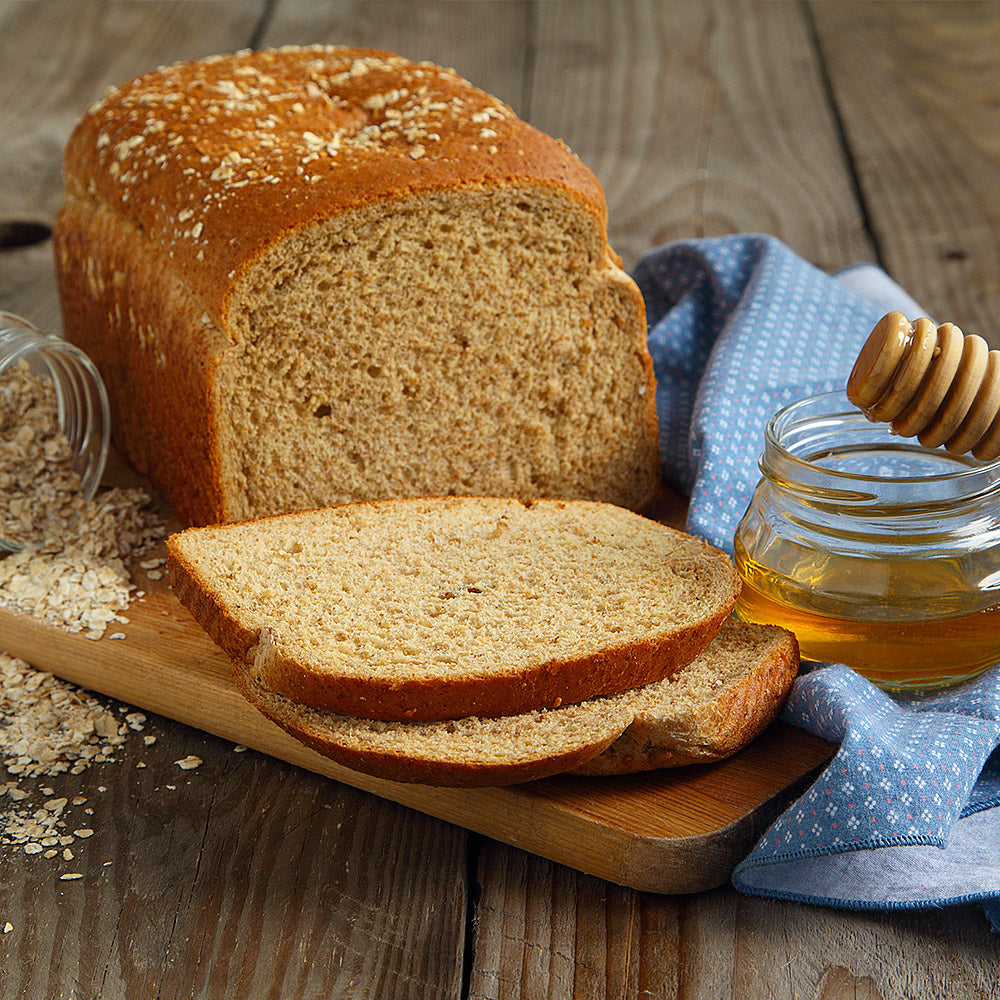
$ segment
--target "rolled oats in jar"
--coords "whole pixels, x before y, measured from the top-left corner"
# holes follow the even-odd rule
[[[9,313],[0,312],[0,551],[18,551],[27,545],[42,547],[56,541],[95,493],[102,477],[109,447],[110,419],[105,388],[96,367],[82,351],[56,335],[46,334],[28,321]]]

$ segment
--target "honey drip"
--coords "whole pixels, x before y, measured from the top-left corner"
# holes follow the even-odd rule
[[[904,437],[917,437],[921,444],[932,449],[942,445],[953,454],[971,453],[978,459],[988,462],[1000,457],[1000,350],[990,350],[984,338],[966,334],[949,322],[937,327],[928,319],[922,318],[912,323],[899,312],[890,312],[877,324],[859,354],[847,384],[847,396],[871,421],[890,423],[894,432]]]

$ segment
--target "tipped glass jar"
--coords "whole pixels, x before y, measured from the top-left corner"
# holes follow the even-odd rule
[[[1000,661],[1000,461],[987,463],[902,439],[885,426],[871,423],[839,392],[802,399],[780,410],[768,423],[760,465],[763,475],[735,535],[735,564],[744,584],[736,613],[744,620],[779,624],[796,633],[805,660],[845,663],[887,689],[926,689],[958,683]]]
[[[81,350],[56,335],[46,334],[23,318],[0,311],[0,551],[18,551],[28,544],[38,544],[65,525],[81,502],[92,498],[100,483],[108,453],[110,434],[110,415],[105,387],[94,364]]]

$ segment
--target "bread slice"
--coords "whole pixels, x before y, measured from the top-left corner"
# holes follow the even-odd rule
[[[669,679],[638,689],[629,703],[633,717],[626,731],[604,751],[576,768],[576,773],[592,775],[620,774],[715,761],[726,758],[748,744],[778,715],[799,667],[799,651],[795,635],[776,626],[745,623],[730,620],[698,658]]]
[[[505,716],[569,704],[651,683],[687,664],[706,646],[733,608],[740,584],[728,557],[697,539],[620,508],[596,502],[447,497],[362,503],[180,532],[167,541],[175,592],[209,634],[257,685],[302,705],[359,718],[412,721]]]
[[[581,704],[493,719],[472,718],[425,723],[389,722],[352,718],[301,706],[262,687],[245,667],[236,669],[237,686],[252,704],[300,741],[349,768],[390,780],[452,786],[486,786],[519,783],[574,769],[579,774],[606,775],[720,760],[745,746],[773,720],[784,701],[798,668],[798,646],[792,634],[777,627],[728,621],[710,645],[692,663],[667,679],[613,696],[592,699]]]
[[[158,68],[112,90],[85,113],[66,146],[65,193],[53,240],[65,335],[95,359],[109,392],[116,444],[133,467],[149,476],[185,523],[206,524],[367,499],[452,494],[595,499],[639,509],[652,500],[660,482],[654,384],[641,294],[608,243],[605,198],[598,180],[563,144],[518,119],[510,108],[448,70],[380,51],[320,46],[243,52]]]

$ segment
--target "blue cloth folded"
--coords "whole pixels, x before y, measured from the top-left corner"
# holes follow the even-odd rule
[[[827,665],[797,678],[783,718],[836,744],[840,750],[810,789],[780,816],[733,874],[733,884],[743,892],[848,908],[910,908],[979,901],[1000,931],[1000,753],[1000,665],[968,684],[926,697],[890,697],[844,665]],[[671,244],[646,253],[633,274],[645,298],[661,432],[661,456],[666,478],[690,499],[687,529],[732,554],[734,532],[760,476],[757,464],[767,420],[778,408],[798,398],[843,388],[862,343],[884,312],[896,308],[913,318],[924,313],[879,267],[862,264],[832,277],[809,264],[772,236],[742,235]]]

